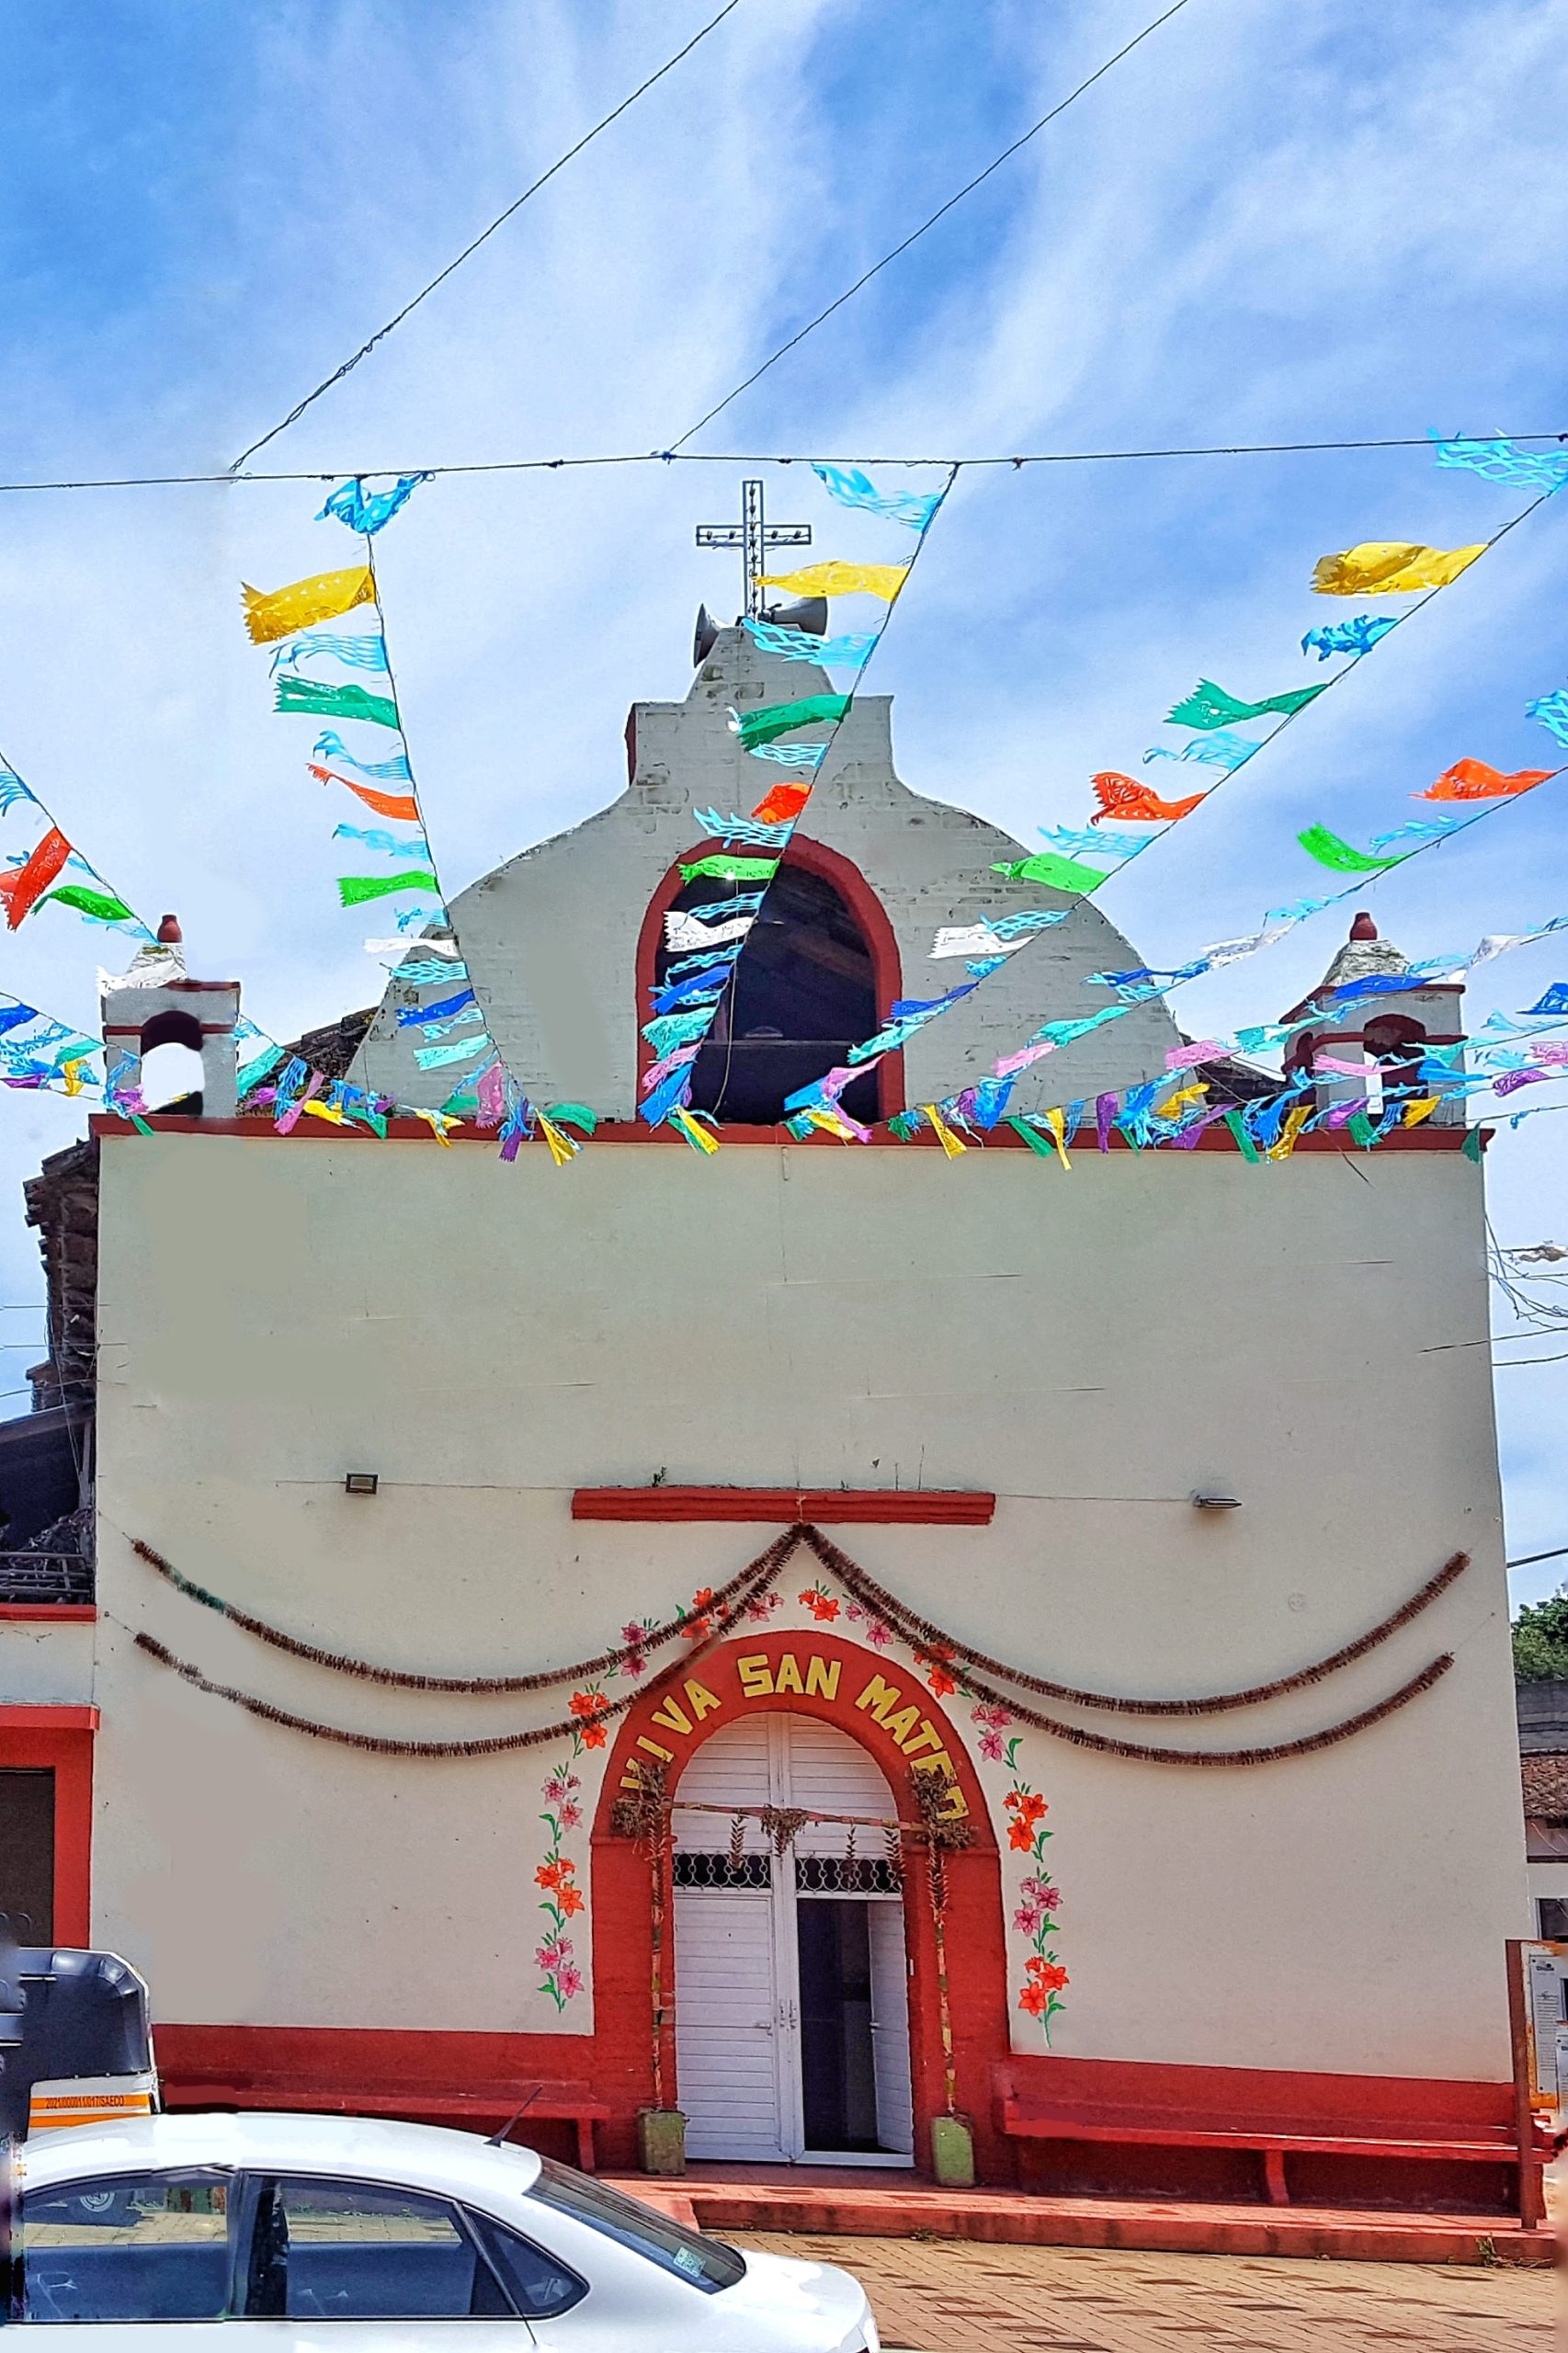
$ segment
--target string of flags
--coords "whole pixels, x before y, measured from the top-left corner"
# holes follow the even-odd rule
[[[1206,677],[1171,709],[1165,723],[1191,731],[1181,747],[1153,745],[1142,757],[1196,761],[1233,775],[1398,626],[1398,616],[1364,615],[1305,634],[1300,651],[1346,656],[1346,667],[1312,685],[1247,700]],[[1188,816],[1210,796],[1204,791],[1168,801],[1119,771],[1102,771],[1090,780],[1098,805],[1085,829],[1040,828],[1050,849],[994,867],[997,873],[1074,896],[1090,895],[1161,835],[1095,835],[1107,818],[1168,827]],[[1319,560],[1312,584],[1320,594],[1403,594],[1447,585],[1491,544],[1446,552],[1404,544],[1373,543]],[[1319,824],[1297,836],[1320,865],[1361,881],[1377,876],[1460,826],[1458,821],[1411,821],[1362,851]],[[1446,771],[1421,798],[1500,800],[1531,789],[1557,771],[1522,771],[1509,778],[1478,761],[1463,759]],[[1539,488],[1536,471],[1511,443],[1445,442],[1435,435],[1437,464],[1460,465]],[[1305,901],[1245,940],[1217,944],[1166,978],[1173,987],[1270,945],[1296,922],[1334,902]],[[1078,1024],[1049,1023],[994,1065],[990,1083],[1009,1081],[1032,1062],[1085,1031]],[[845,1116],[836,1099],[845,1081],[837,1069],[787,1100],[786,1108],[818,1126]],[[1568,692],[1530,704],[1529,711],[1568,745]],[[1239,727],[1262,716],[1278,723],[1261,738],[1238,733]],[[1553,489],[1568,477],[1567,454],[1548,460]],[[1114,867],[1091,866],[1078,854],[1096,848],[1119,859]],[[969,994],[961,990],[937,1003],[925,1016],[933,1018]],[[976,981],[988,972],[971,966]]]
[[[389,1116],[414,1114],[443,1142],[466,1119],[497,1131],[504,1159],[537,1137],[563,1165],[596,1130],[590,1106],[530,1104],[506,1068],[452,926],[420,807],[377,597],[372,540],[427,477],[410,473],[380,492],[355,478],[334,491],[321,511],[364,538],[366,562],[242,597],[251,642],[268,647],[275,710],[315,723],[309,773],[356,804],[331,833],[358,854],[335,887],[343,908],[405,900],[391,933],[365,943],[415,995],[396,1020],[417,1036],[416,1066],[456,1085],[439,1107],[398,1104],[326,1076],[242,1021],[241,1095],[267,1106],[283,1134],[307,1117],[385,1134]],[[1568,1070],[1568,1050],[1512,1023],[1483,1044],[1468,1073],[1453,1066],[1459,1049],[1432,1050],[1421,1059],[1419,1097],[1404,1083],[1324,1107],[1312,1092],[1324,1071],[1348,1079],[1368,1065],[1320,1054],[1272,1096],[1244,1106],[1210,1104],[1201,1066],[1232,1052],[1268,1051],[1341,1012],[1341,990],[1298,1019],[1171,1049],[1163,1078],[1022,1116],[1007,1106],[1021,1070],[1166,990],[1270,945],[1332,898],[1273,910],[1255,935],[1212,944],[1179,967],[1094,975],[1116,1000],[1077,1018],[1046,1023],[971,1086],[896,1115],[888,1130],[903,1141],[927,1128],[950,1158],[1004,1122],[1037,1152],[1061,1160],[1087,1121],[1101,1151],[1119,1133],[1136,1147],[1189,1143],[1222,1119],[1247,1158],[1283,1158],[1314,1126],[1346,1126],[1360,1143],[1426,1119],[1447,1098],[1492,1087],[1499,1096]],[[729,992],[737,962],[912,565],[824,561],[760,582],[804,597],[869,596],[887,606],[881,629],[811,634],[753,617],[744,624],[762,651],[847,676],[845,685],[732,716],[739,750],[782,770],[749,812],[696,811],[714,850],[682,866],[682,881],[712,881],[713,899],[666,915],[664,968],[642,1030],[651,1054],[639,1115],[651,1126],[667,1123],[706,1155],[718,1150],[717,1120],[691,1107],[692,1067]],[[1115,769],[1095,773],[1085,825],[1040,827],[1045,849],[995,869],[1069,902],[940,927],[930,956],[963,960],[965,978],[935,995],[894,1002],[876,1033],[786,1106],[790,1131],[870,1139],[837,1099],[850,1081],[971,996],[990,975],[1207,799],[1215,787],[1171,797]],[[0,904],[10,930],[51,903],[146,944],[153,936],[89,864],[18,777],[0,767],[0,816],[31,817],[32,838],[0,868]],[[1413,798],[1469,807],[1406,822],[1358,847],[1318,824],[1297,837],[1313,861],[1356,881],[1378,876],[1563,772],[1559,768],[1506,771],[1464,757]],[[1205,676],[1166,714],[1189,741],[1150,747],[1142,763],[1176,758],[1233,775],[1343,675],[1249,699]],[[109,1105],[142,1126],[145,1108],[117,1069],[98,1083],[91,1066],[102,1045],[18,1000],[0,1000],[0,1081],[75,1094],[100,1083]],[[1492,543],[1458,547],[1369,540],[1318,560],[1314,592],[1343,598],[1427,595],[1454,583]],[[1568,484],[1568,453],[1434,436],[1437,464],[1548,497]],[[916,555],[948,493],[883,493],[858,469],[817,465],[813,470],[834,502],[915,533]],[[1397,627],[1399,616],[1365,612],[1306,631],[1301,654],[1355,664]],[[1474,963],[1568,923],[1557,917],[1529,933],[1491,936],[1466,959],[1428,959],[1409,973],[1357,984],[1364,995]],[[1527,713],[1568,747],[1568,688],[1530,701]],[[1558,983],[1525,1018],[1568,1015],[1568,983]],[[1263,718],[1278,723],[1260,737],[1240,732]]]
[[[154,937],[60,828],[49,810],[15,770],[0,762],[0,817],[30,842],[30,847],[7,849],[0,871],[0,906],[6,928],[15,932],[28,916],[51,904],[62,905],[93,925],[146,942]]]
[[[415,1001],[398,1009],[397,1027],[418,1034],[413,1058],[419,1072],[443,1074],[441,1105],[400,1102],[319,1073],[247,1023],[244,1041],[253,1048],[237,1074],[241,1098],[269,1108],[278,1131],[290,1134],[304,1116],[385,1135],[389,1116],[418,1118],[443,1146],[466,1120],[498,1132],[500,1157],[512,1163],[525,1141],[541,1140],[559,1166],[574,1158],[597,1126],[594,1110],[576,1102],[535,1106],[506,1067],[456,938],[428,836],[397,699],[375,575],[373,538],[402,509],[426,475],[411,473],[379,492],[355,478],[332,492],[316,519],[335,518],[365,540],[364,563],[301,580],[267,594],[244,587],[244,620],[253,643],[271,644],[275,710],[285,715],[343,722],[318,733],[306,770],[318,783],[344,790],[387,825],[338,821],[331,835],[388,863],[383,870],[342,874],[335,884],[343,909],[408,898],[392,933],[365,939],[367,952],[394,959],[389,976],[415,993]],[[387,691],[314,673],[321,664],[383,677]],[[375,623],[369,631],[335,631],[326,625],[364,611]]]

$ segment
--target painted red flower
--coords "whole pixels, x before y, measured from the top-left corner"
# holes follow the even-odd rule
[[[1027,1963],[1028,1973],[1047,1995],[1064,1989],[1070,1983],[1068,1972],[1062,1964],[1033,1955]]]
[[[608,1709],[609,1703],[602,1692],[594,1690],[573,1693],[569,1705],[571,1713],[580,1720],[580,1737],[584,1746],[593,1749],[604,1747],[607,1742],[607,1732],[601,1719]]]
[[[558,1893],[558,1906],[564,1918],[585,1911],[585,1900],[581,1893],[574,1884],[562,1882]]]
[[[1009,1825],[1008,1839],[1010,1849],[1025,1852],[1032,1851],[1034,1841],[1030,1826],[1021,1820],[1015,1819]]]
[[[536,1883],[544,1891],[552,1892],[569,1889],[574,1866],[569,1859],[558,1859],[540,1865],[535,1871]]]
[[[928,1669],[926,1677],[929,1688],[937,1697],[945,1697],[956,1691],[957,1685],[952,1676],[941,1665],[933,1663]]]
[[[1046,1990],[1037,1983],[1031,1982],[1025,1984],[1019,1992],[1017,2005],[1020,2009],[1036,2018],[1041,2017],[1046,2007],[1048,1999]]]

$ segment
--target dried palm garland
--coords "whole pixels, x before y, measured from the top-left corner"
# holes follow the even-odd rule
[[[1256,1705],[1322,1680],[1378,1647],[1435,1601],[1470,1566],[1470,1555],[1457,1552],[1418,1592],[1382,1622],[1335,1653],[1293,1674],[1240,1691],[1177,1700],[1128,1699],[1040,1678],[961,1643],[902,1603],[813,1526],[801,1523],[790,1529],[716,1592],[704,1615],[750,1602],[767,1589],[802,1540],[860,1603],[887,1620],[907,1644],[999,1677],[1018,1688],[1090,1708],[1123,1713],[1161,1716],[1216,1713]],[[328,1669],[389,1687],[482,1695],[526,1693],[605,1673],[642,1652],[662,1647],[683,1629],[678,1618],[650,1631],[643,1643],[619,1645],[576,1665],[519,1677],[461,1678],[427,1676],[379,1666],[301,1642],[195,1583],[142,1540],[131,1540],[134,1551],[178,1590],[271,1646]]]
[[[142,1540],[131,1539],[132,1550],[184,1596],[214,1611],[270,1646],[317,1665],[384,1686],[471,1695],[518,1695],[568,1683],[579,1683],[624,1665],[628,1659],[661,1648],[678,1634],[690,1619],[675,1619],[649,1631],[642,1643],[625,1643],[577,1665],[519,1677],[449,1677],[396,1670],[339,1654],[303,1642],[257,1618],[193,1581]],[[699,1614],[705,1617],[757,1597],[773,1580],[801,1540],[801,1531],[793,1529],[754,1559],[714,1595]]]
[[[1017,1701],[1002,1701],[983,1684],[974,1687],[981,1696],[996,1698],[1019,1722],[1080,1747],[1142,1762],[1200,1767],[1255,1766],[1307,1755],[1344,1741],[1390,1715],[1431,1687],[1455,1664],[1451,1654],[1439,1656],[1404,1686],[1361,1713],[1317,1733],[1283,1744],[1250,1749],[1207,1751],[1160,1748],[1117,1740],[1041,1715]],[[527,1732],[475,1740],[439,1742],[399,1741],[316,1722],[209,1678],[143,1631],[134,1636],[138,1647],[205,1693],[225,1699],[265,1721],[340,1745],[380,1754],[427,1757],[472,1757],[524,1749],[577,1733],[585,1720],[574,1718]],[[688,1663],[680,1659],[649,1685],[599,1710],[590,1721],[604,1723],[620,1715],[640,1698],[678,1679]],[[691,1658],[699,1656],[729,1631],[728,1621],[693,1649]]]
[[[1012,1717],[1034,1729],[1087,1750],[1143,1762],[1210,1768],[1253,1766],[1292,1758],[1335,1745],[1387,1717],[1435,1685],[1455,1662],[1447,1653],[1375,1705],[1320,1732],[1274,1745],[1233,1750],[1167,1749],[1114,1739],[1040,1713],[972,1676],[966,1677],[972,1695],[1006,1709]],[[206,1677],[145,1632],[135,1633],[136,1645],[200,1690],[227,1699],[263,1720],[335,1743],[379,1754],[438,1757],[468,1757],[517,1751],[576,1733],[585,1720],[575,1716],[523,1733],[458,1742],[398,1741],[312,1722]],[[944,1646],[956,1657],[965,1654],[937,1629],[889,1604],[892,1599],[815,1528],[803,1523],[786,1531],[754,1562],[758,1594],[770,1583],[802,1540],[847,1588],[894,1620],[907,1614],[926,1647]],[[612,1722],[642,1698],[675,1681],[727,1634],[749,1594],[712,1613],[717,1621],[709,1634],[650,1681],[595,1711],[592,1722]],[[1255,1697],[1269,1697],[1314,1679],[1383,1636],[1381,1629],[1318,1670],[1259,1688]],[[1440,1586],[1436,1579],[1389,1628],[1415,1612]],[[1457,1554],[1440,1575],[1445,1583],[1460,1573],[1466,1557]],[[1156,1703],[1177,1712],[1198,1712],[1203,1702]],[[1097,1704],[1151,1709],[1155,1703],[1107,1702],[1102,1696]],[[329,1654],[303,1654],[335,1665]]]
[[[589,1722],[604,1724],[620,1716],[638,1701],[683,1678],[693,1662],[727,1636],[744,1601],[738,1600],[715,1616],[711,1631],[657,1675],[585,1717],[576,1715],[528,1731],[459,1741],[419,1741],[397,1740],[318,1722],[210,1678],[144,1631],[134,1632],[135,1646],[205,1694],[222,1698],[261,1720],[338,1745],[378,1754],[436,1758],[465,1758],[519,1751],[576,1734]],[[760,1573],[758,1590],[778,1573],[795,1548],[797,1537],[792,1529],[774,1541],[754,1565]]]
[[[1119,1740],[1042,1714],[971,1677],[968,1687],[977,1696],[1006,1708],[1013,1717],[1031,1728],[1089,1750],[1147,1763],[1205,1767],[1248,1767],[1283,1760],[1322,1750],[1351,1737],[1399,1710],[1439,1680],[1455,1663],[1452,1653],[1436,1658],[1407,1683],[1369,1708],[1324,1730],[1278,1745],[1233,1750],[1170,1749]]]
[[[1000,1677],[1020,1688],[1086,1707],[1131,1714],[1175,1716],[1213,1713],[1256,1705],[1316,1683],[1370,1652],[1426,1609],[1470,1566],[1470,1555],[1457,1552],[1415,1596],[1378,1626],[1332,1654],[1300,1671],[1243,1690],[1192,1699],[1165,1700],[1122,1698],[1041,1679],[965,1644],[903,1605],[813,1526],[802,1529],[805,1542],[854,1597],[883,1618],[910,1646]]]

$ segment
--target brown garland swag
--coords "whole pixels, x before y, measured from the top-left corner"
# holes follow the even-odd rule
[[[1092,1691],[1040,1678],[963,1643],[910,1610],[813,1526],[802,1529],[803,1539],[822,1563],[858,1600],[881,1617],[911,1646],[997,1677],[1020,1688],[1086,1707],[1131,1714],[1185,1715],[1213,1713],[1256,1705],[1318,1682],[1375,1649],[1434,1602],[1470,1566],[1470,1555],[1457,1552],[1427,1583],[1394,1613],[1352,1643],[1310,1666],[1265,1684],[1229,1693],[1174,1700],[1130,1699]],[[975,1685],[979,1697],[992,1696]]]
[[[142,1540],[131,1539],[132,1550],[184,1596],[214,1611],[267,1644],[316,1665],[384,1686],[470,1695],[518,1695],[569,1683],[579,1684],[624,1665],[628,1658],[661,1648],[681,1632],[686,1620],[678,1617],[649,1631],[642,1643],[619,1645],[580,1664],[519,1677],[449,1677],[397,1670],[336,1654],[303,1642],[258,1619],[193,1581]],[[749,1563],[712,1596],[702,1614],[722,1612],[757,1597],[779,1571],[801,1537],[794,1529]]]
[[[145,1631],[136,1631],[135,1646],[200,1691],[229,1700],[261,1720],[336,1744],[378,1754],[437,1758],[466,1758],[522,1750],[571,1735],[581,1729],[582,1719],[574,1716],[527,1731],[461,1741],[402,1741],[314,1722],[210,1678]],[[597,1711],[593,1720],[602,1724],[619,1717],[640,1699],[686,1677],[692,1664],[725,1638],[744,1603],[772,1582],[796,1547],[799,1533],[791,1529],[774,1540],[752,1565],[755,1585],[737,1595],[722,1612],[715,1612],[711,1631],[656,1676]]]
[[[801,1523],[790,1529],[716,1592],[708,1608],[722,1613],[761,1596],[801,1541],[861,1604],[886,1620],[908,1644],[999,1677],[1020,1689],[1092,1709],[1138,1715],[1176,1716],[1216,1713],[1258,1704],[1313,1684],[1373,1651],[1430,1606],[1470,1566],[1470,1555],[1458,1552],[1406,1603],[1367,1633],[1308,1667],[1262,1685],[1233,1692],[1175,1700],[1122,1698],[1040,1678],[963,1643],[908,1608],[812,1525]],[[476,1695],[516,1695],[585,1680],[619,1666],[633,1654],[661,1648],[681,1631],[684,1620],[677,1617],[651,1631],[642,1643],[619,1645],[578,1665],[522,1677],[443,1677],[387,1668],[311,1645],[265,1622],[191,1580],[142,1540],[131,1539],[132,1550],[179,1591],[271,1646],[314,1665],[388,1687]]]

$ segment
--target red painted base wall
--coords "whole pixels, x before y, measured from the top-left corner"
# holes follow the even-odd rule
[[[407,2120],[441,2122],[421,2099],[515,2085],[518,2101],[539,2078],[585,2083],[612,2111],[595,2130],[598,2162],[606,2171],[637,2171],[637,2111],[649,2096],[642,2068],[630,2063],[636,2037],[612,2017],[595,2037],[247,2026],[156,2025],[157,2057],[166,2088],[188,2094],[222,2083],[242,2093],[247,2078],[286,2079],[293,2106],[339,2107],[359,2086],[405,2086]],[[1510,2096],[1504,2086],[1176,2067],[1133,2068],[1122,2062],[1013,2060],[1014,2068],[1036,2084],[1057,2063],[1078,2100],[1100,2087],[1108,2105],[1126,2097],[1130,2075],[1158,2077],[1163,2105],[1179,2114],[1185,2087],[1195,2109],[1213,2107],[1216,2078],[1232,2076],[1256,2112],[1419,2116],[1446,2122],[1460,2134]],[[1263,2203],[1261,2161],[1251,2153],[1012,2139],[1001,2134],[978,2102],[972,2109],[979,2179],[986,2187],[1019,2187],[1059,2197],[1129,2196]],[[1517,2210],[1514,2166],[1302,2154],[1290,2158],[1292,2199],[1301,2205],[1503,2214]],[[513,2138],[571,2162],[576,2145],[570,2123],[524,2118]],[[960,2031],[960,2068],[966,2088],[984,2083],[994,2055]]]

